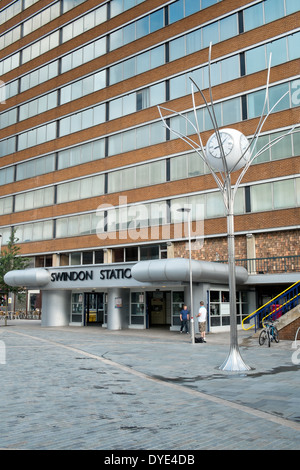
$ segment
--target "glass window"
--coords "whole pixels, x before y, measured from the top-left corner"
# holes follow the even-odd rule
[[[186,87],[186,75],[180,75],[180,76],[170,79],[170,99],[172,100],[185,95],[187,94]]]
[[[90,252],[83,252],[82,255],[82,264],[85,265],[89,264],[93,264],[93,251],[88,251]]]
[[[244,30],[247,31],[258,27],[262,25],[263,23],[263,2],[262,2],[255,5],[244,10]]]
[[[194,152],[187,154],[188,168],[188,176],[191,177],[200,175],[205,173],[204,167],[204,163],[200,156],[199,156],[197,152]]]
[[[114,32],[109,35],[110,47],[110,49],[111,51],[120,47],[123,45],[123,37],[122,30],[120,29]]]
[[[165,173],[165,162],[166,161],[162,160],[160,161],[149,164],[149,166],[150,184],[158,184],[164,182],[165,182],[166,178]]]
[[[146,89],[142,90],[141,90],[136,93],[136,108],[137,110],[141,110],[146,108],[149,107],[149,88]]]
[[[219,217],[224,215],[225,214],[225,210],[223,198],[222,194],[218,192],[211,192],[213,193],[208,193],[206,196],[206,217],[208,218]]]
[[[283,181],[273,182],[274,204],[274,209],[279,209],[287,207],[295,207],[296,203],[296,197],[294,187],[294,180],[287,180]]]
[[[120,63],[110,67],[109,72],[109,79],[110,85],[112,85],[119,82],[119,81],[123,80],[123,63]]]
[[[262,3],[264,3],[265,18],[265,22],[268,23],[273,21],[279,18],[281,18],[285,16],[284,9],[284,1],[282,0],[266,0]]]
[[[162,45],[160,46],[155,48],[150,51],[150,68],[152,69],[164,64],[165,62],[165,49],[164,45]]]
[[[300,178],[296,178],[295,180],[296,190],[296,202],[297,206],[300,206]]]
[[[94,116],[92,126],[96,126],[98,124],[102,124],[105,120],[105,104],[100,104],[99,106],[95,106],[95,108],[93,108],[93,114]],[[89,125],[84,126],[87,127],[89,127]]]
[[[159,259],[159,246],[157,245],[153,246],[141,246],[140,249],[140,260],[144,260]]]
[[[134,41],[136,37],[135,23],[134,22],[128,25],[123,28],[123,43],[126,44]],[[112,34],[114,34],[113,32]],[[121,45],[123,45],[122,43]]]
[[[140,165],[136,167],[136,186],[139,187],[149,185],[150,177],[149,164],[143,164],[145,165]]]
[[[201,29],[199,29],[195,31],[186,35],[186,53],[189,54],[201,50],[202,46],[201,33]]]
[[[106,37],[103,37],[93,43],[94,45],[94,54],[95,58],[96,58],[105,54],[106,54]]]
[[[267,135],[263,135],[258,138],[257,143],[255,148],[255,152],[257,152],[259,151],[269,143],[269,136]],[[266,149],[265,151],[254,160],[254,163],[260,163],[265,162],[270,160],[270,149]]]
[[[122,152],[122,134],[115,134],[117,135],[110,136],[108,140],[108,154],[109,156],[118,154]]]
[[[239,56],[237,55],[232,56],[232,57],[225,59],[220,62],[221,68],[221,82],[225,82],[239,78],[240,74],[240,65]]]
[[[267,59],[269,62],[269,58],[271,52],[272,54],[271,65],[274,66],[287,62],[287,51],[286,38],[284,38],[271,42],[266,45],[267,51]]]
[[[76,253],[78,252],[72,252],[74,253],[70,253],[70,256],[71,260],[70,265],[81,265],[81,254],[80,252]]]
[[[266,210],[272,210],[272,187],[271,183],[261,184],[252,186],[250,194],[251,206],[251,212],[260,212]]]
[[[118,98],[109,102],[109,116],[110,120],[115,119],[121,116],[122,116],[122,98]]]
[[[126,95],[124,96],[122,100],[123,100],[123,115],[126,115],[135,112],[137,108],[136,107],[136,94],[134,93],[130,93],[132,94]]]
[[[237,15],[235,14],[233,15],[232,15],[222,19],[219,23],[220,23],[220,41],[223,41],[227,39],[237,35],[238,33]]]
[[[289,92],[278,104],[278,100],[288,91],[289,91],[289,83],[283,83],[285,84],[278,85],[270,88],[269,91],[269,109],[270,109],[277,103],[277,104],[275,108],[274,108],[273,112],[277,112],[281,110],[288,109],[290,101]]]
[[[135,141],[136,148],[142,148],[149,145],[149,126],[141,126],[143,127],[138,127],[136,130],[136,143]],[[131,144],[132,146],[133,149],[133,144]]]
[[[298,0],[285,0],[286,2],[286,14],[288,15],[295,12],[299,11],[299,4]]]
[[[252,93],[251,92],[248,96],[247,94],[248,112],[248,119],[251,119],[255,117],[260,116],[263,110],[263,108],[265,97],[265,90],[260,90],[260,91]]]
[[[149,16],[146,16],[136,21],[136,39],[140,38],[148,34],[149,34]]]
[[[156,123],[150,125],[150,145],[154,145],[165,141],[165,129],[160,121]],[[145,140],[144,146],[143,144],[144,147],[148,145]],[[144,126],[147,127],[149,126]]]
[[[200,10],[200,0],[185,0],[185,16],[188,16]]]
[[[299,58],[300,52],[300,48],[298,47],[300,40],[300,32],[288,36],[288,44],[289,56],[289,60],[293,60],[294,59]]]
[[[246,66],[246,70],[247,74],[251,74],[264,69],[266,68],[266,50],[265,45],[263,45],[250,50],[249,50],[245,52]]]
[[[136,148],[136,131],[137,130],[133,129],[129,131],[126,131],[123,135],[123,153],[131,150]]]
[[[271,159],[274,160],[280,159],[287,158],[292,156],[292,142],[291,135],[287,135],[274,145],[271,148]],[[271,140],[275,139],[280,136],[284,133],[278,132],[280,133],[271,134]]]
[[[223,125],[226,125],[231,123],[238,122],[241,120],[241,102],[239,97],[229,100],[228,100],[222,103],[223,121]]]
[[[154,106],[163,102],[166,101],[165,94],[165,82],[163,82],[156,85],[151,86],[150,89],[150,106]]]
[[[92,93],[94,91],[96,91],[105,88],[106,84],[106,70],[104,70],[97,73],[92,77],[93,79],[93,90],[89,91],[89,93]],[[84,82],[83,88],[85,89],[85,84]],[[91,86],[91,84],[88,85]]]
[[[139,74],[140,74],[150,69],[150,52],[148,51],[144,53],[137,56],[136,57],[136,73]]]
[[[185,37],[183,36],[174,40],[170,41],[169,46],[169,51],[170,61],[172,61],[184,56],[185,54]]]
[[[219,40],[219,22],[215,22],[202,28],[202,35],[203,41],[202,48],[209,47],[210,43],[214,44],[218,42]]]
[[[125,60],[127,61],[123,62],[123,78],[124,80],[131,77],[135,75],[135,58],[131,58],[133,59]]]
[[[169,6],[169,24],[171,24],[178,21],[184,17],[184,1],[182,0],[177,0]]]
[[[163,9],[161,9],[157,11],[150,14],[150,33],[151,33],[160,29],[164,27],[164,13]]]
[[[171,181],[175,180],[182,179],[187,177],[187,166],[186,155],[182,155],[177,157],[173,157],[170,161],[171,175]]]

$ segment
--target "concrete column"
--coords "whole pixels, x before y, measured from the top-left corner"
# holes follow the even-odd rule
[[[128,328],[129,324],[129,289],[125,289],[116,287],[108,289],[107,319],[107,328],[110,330],[120,330],[124,328]],[[116,306],[117,299],[121,299],[122,306]]]
[[[256,254],[256,250],[255,235],[254,235],[250,233],[246,235],[246,240],[247,254],[248,264],[247,269],[249,274],[255,274],[256,272],[256,260],[255,262]]]
[[[209,284],[204,283],[200,283],[198,284],[193,284],[193,309],[195,329],[195,333],[198,333],[198,321],[197,316],[200,306],[200,301],[204,300],[204,305],[207,309],[207,291],[209,288]],[[184,290],[184,295],[185,303],[189,309],[191,304],[190,299],[190,287],[185,285]],[[208,321],[207,323],[207,328],[208,326]]]
[[[102,251],[104,251],[104,264],[109,264],[113,262],[112,257],[112,249],[106,249],[106,248]]]
[[[71,291],[66,290],[56,291],[48,291],[44,290],[42,293],[42,316],[41,327],[68,326],[70,321],[71,303]]]

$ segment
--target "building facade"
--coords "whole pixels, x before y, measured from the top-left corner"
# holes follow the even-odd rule
[[[222,198],[211,175],[197,154],[162,125],[157,105],[172,109],[192,119],[191,76],[208,98],[208,46],[212,42],[212,89],[219,126],[236,128],[249,138],[254,135],[263,108],[269,56],[273,54],[267,110],[284,96],[265,124],[256,146],[260,149],[299,123],[300,83],[300,8],[298,0],[102,0],[15,0],[2,0],[0,7],[0,233],[5,247],[14,227],[23,254],[31,258],[31,268],[41,268],[51,275],[46,284],[26,284],[34,298],[42,290],[44,323],[49,324],[46,312],[54,294],[62,315],[54,323],[86,324],[96,322],[109,327],[147,327],[157,324],[178,328],[180,307],[189,301],[188,279],[182,274],[171,280],[163,277],[135,279],[130,272],[140,262],[165,261],[179,260],[174,270],[180,270],[180,259],[188,257],[186,224],[177,209],[187,207],[192,209],[192,256],[200,271],[207,261],[218,268],[215,280],[205,270],[195,283],[195,309],[201,299],[207,302],[211,328],[224,328],[229,326],[228,283],[217,276],[227,259],[226,219]],[[300,133],[295,132],[260,154],[242,180],[235,203],[236,261],[249,275],[238,286],[238,322],[260,304],[299,279]],[[196,103],[202,137],[205,144],[214,130],[201,96]],[[169,114],[169,126],[190,136],[194,132],[178,116]]]

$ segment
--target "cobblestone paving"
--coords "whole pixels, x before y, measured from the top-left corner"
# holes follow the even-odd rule
[[[0,324],[0,343],[5,353],[5,363],[0,363],[1,397],[2,401],[0,425],[2,449],[24,449],[43,450],[64,449],[145,450],[256,449],[300,449],[300,426],[299,365],[292,358],[293,350],[290,342],[282,342],[269,348],[258,346],[257,342],[242,336],[240,348],[243,359],[254,369],[244,374],[227,373],[217,369],[228,354],[229,334],[208,334],[206,344],[191,344],[189,336],[162,330],[135,331],[125,330],[118,332],[95,327],[77,328],[41,328],[38,321],[14,321],[6,327]]]

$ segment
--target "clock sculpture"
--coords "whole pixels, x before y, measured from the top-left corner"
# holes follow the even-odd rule
[[[225,128],[225,129],[220,130],[219,135],[215,132],[208,140],[206,147],[206,157],[212,167],[220,171],[233,171],[238,170],[245,166],[250,157],[249,142],[247,138],[238,130]],[[224,154],[226,168],[224,168],[224,162],[222,157]]]
[[[190,77],[194,116],[194,122],[187,118],[185,114],[164,107],[158,106],[159,113],[165,127],[184,141],[197,152],[208,167],[218,187],[222,194],[226,212],[227,222],[228,260],[230,303],[230,350],[227,358],[218,369],[228,371],[245,371],[250,369],[241,356],[238,345],[236,314],[236,288],[235,265],[234,224],[234,201],[237,190],[244,175],[255,158],[286,136],[294,131],[295,126],[283,135],[274,139],[259,150],[255,151],[257,140],[264,124],[269,115],[288,92],[284,94],[264,116],[268,103],[268,96],[271,61],[271,53],[268,67],[265,97],[262,112],[255,132],[250,141],[238,130],[229,128],[219,129],[216,118],[212,96],[211,77],[211,51],[212,47],[210,43],[208,66],[210,103],[208,103],[202,91],[191,77]],[[195,89],[200,93],[210,117],[215,132],[208,139],[205,149],[202,141],[195,103]],[[166,118],[171,116],[163,116],[162,109],[184,119],[194,130],[199,142],[170,127]],[[234,186],[231,183],[231,173],[241,169]]]

